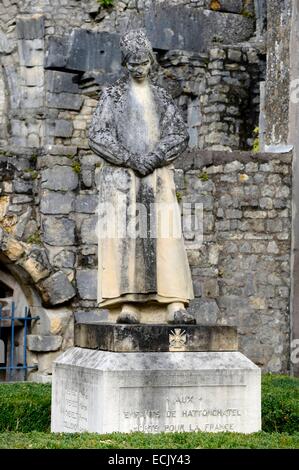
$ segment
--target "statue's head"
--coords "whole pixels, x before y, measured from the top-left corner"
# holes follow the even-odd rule
[[[120,44],[122,55],[122,63],[127,69],[132,78],[137,82],[141,82],[145,80],[149,73],[152,65],[155,61],[155,57],[152,48],[151,44],[143,30],[132,30],[124,35],[121,39]]]

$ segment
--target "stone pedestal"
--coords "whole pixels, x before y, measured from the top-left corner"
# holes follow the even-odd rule
[[[54,363],[52,401],[52,422],[51,427],[53,432],[81,432],[85,431],[102,433],[139,431],[151,433],[162,432],[206,431],[211,432],[229,431],[247,433],[255,432],[261,430],[261,370],[242,354],[236,351],[193,351],[189,350],[164,352],[116,352],[78,347],[74,347],[62,354]],[[113,331],[108,328],[107,333],[115,350],[118,343],[115,339],[120,330]],[[185,326],[178,325],[171,329],[181,330],[176,340],[184,335]],[[88,343],[81,330],[81,338],[77,330],[77,341]],[[193,339],[195,334],[197,330],[193,330]]]
[[[117,352],[176,352],[191,351],[195,352],[204,351],[238,351],[238,340],[236,328],[228,326],[173,325],[161,324],[134,324],[136,325],[122,324],[100,323],[92,322],[94,323],[80,323],[75,325],[75,345],[82,348],[95,349]]]

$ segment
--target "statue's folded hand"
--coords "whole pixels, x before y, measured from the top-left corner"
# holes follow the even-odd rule
[[[136,172],[140,174],[141,176],[145,176],[151,173],[152,173],[155,168],[152,161],[143,156],[141,156],[137,154],[132,154],[127,161],[127,166],[132,169]]]
[[[144,176],[145,176],[151,173],[157,168],[161,167],[161,158],[155,153],[148,153],[144,158],[144,162],[146,166],[146,172]]]

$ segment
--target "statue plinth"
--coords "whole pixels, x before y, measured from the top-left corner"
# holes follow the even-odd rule
[[[52,415],[51,428],[53,432],[94,432],[101,433],[142,431],[146,433],[207,431],[212,432],[228,431],[246,433],[258,432],[261,428],[261,370],[237,350],[237,333],[235,328],[218,326],[147,324],[129,325],[102,323],[83,323],[75,326],[75,346],[62,354],[54,363],[52,397]]]
[[[138,324],[134,325],[103,323],[79,323],[75,325],[75,346],[83,348],[94,349],[116,352],[204,352],[238,351],[238,340],[236,328],[228,326],[213,326],[162,324]]]

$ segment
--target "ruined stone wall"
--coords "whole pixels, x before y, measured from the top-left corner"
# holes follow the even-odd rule
[[[223,150],[246,149],[252,149],[255,129],[258,125],[259,116],[260,94],[259,83],[263,81],[265,64],[262,52],[248,44],[238,46],[214,47],[209,50],[207,69],[205,77],[206,82],[203,93],[200,97],[202,121],[199,131],[199,141],[197,147],[205,149]]]
[[[263,80],[264,64],[263,57],[259,50],[250,45],[241,46],[220,46],[211,48],[206,55],[184,51],[171,51],[158,55],[159,68],[153,78],[170,92],[182,111],[189,130],[190,139],[189,146],[193,148],[223,150],[246,149],[252,148],[254,131],[258,124],[259,114],[259,82]],[[87,135],[91,117],[101,93],[102,87],[98,80],[85,85],[84,79],[75,74],[60,71],[46,70],[47,87],[45,91],[48,114],[52,114],[46,121],[46,129],[45,144],[50,145],[62,145],[71,148],[64,151],[71,154],[88,149]]]
[[[119,35],[131,27],[145,26],[157,52],[160,65],[160,82],[167,85],[185,113],[191,137],[190,146],[201,148],[229,149],[250,148],[252,141],[252,133],[258,122],[256,109],[258,105],[259,83],[263,78],[265,63],[259,43],[247,42],[254,34],[254,17],[253,2],[240,0],[207,1],[161,1],[141,0],[117,1],[113,7],[104,8],[95,0],[59,0],[48,2],[40,0],[25,0],[21,1],[5,0],[0,6],[0,49],[1,65],[0,82],[3,86],[0,95],[2,114],[0,136],[2,145],[39,149],[46,146],[61,144],[86,149],[86,129],[95,103],[87,98],[98,98],[95,90],[99,92],[102,85],[118,77],[121,73],[118,46]]]
[[[228,152],[194,152],[177,162],[177,182],[182,202],[203,202],[203,246],[198,250],[189,250],[189,260],[191,266],[196,298],[192,303],[190,308],[197,318],[199,323],[237,325],[241,351],[266,370],[281,371],[288,369],[290,320],[289,304],[290,282],[291,228],[291,176],[292,160],[291,155],[258,154],[254,155],[248,152]]]
[[[241,351],[266,370],[277,371],[288,371],[289,343],[290,234],[291,214],[291,155],[254,154],[243,152],[219,152],[190,150],[177,161],[175,175],[179,203],[203,204],[203,245],[194,247],[192,240],[186,233],[186,244],[196,295],[190,306],[199,323],[234,325],[238,327]],[[102,163],[101,158],[89,153],[81,156],[76,167],[72,159],[61,155],[1,157],[2,167],[10,170],[2,172],[1,197],[2,252],[13,266],[23,270],[40,301],[33,310],[44,318],[32,331],[33,336],[29,343],[37,361],[41,361],[41,371],[49,374],[51,361],[62,347],[72,343],[72,320],[106,319],[106,312],[98,309],[96,304],[97,244],[96,232],[97,178]]]
[[[253,147],[253,129],[257,126],[259,110],[259,83],[265,79],[265,53],[263,41],[254,39],[253,2],[247,0],[197,1],[179,0],[175,1],[127,0],[116,2],[113,8],[104,9],[94,0],[26,0],[22,1],[4,0],[0,5],[0,144],[0,217],[1,269],[11,274],[22,286],[32,313],[40,316],[40,320],[33,323],[28,340],[29,363],[38,364],[38,370],[30,377],[40,381],[50,374],[52,361],[63,350],[72,345],[74,321],[106,317],[96,306],[97,240],[95,235],[98,175],[102,160],[89,152],[87,130],[103,85],[116,79],[121,72],[119,65],[118,35],[131,27],[145,26],[153,42],[159,64],[154,79],[168,89],[182,110],[190,135],[190,150],[177,162],[176,177],[178,201],[203,204],[204,243],[200,248],[192,248],[192,238],[186,234],[186,244],[193,277],[196,297],[190,307],[200,323],[236,325],[239,329],[241,351],[268,371],[288,371],[289,343],[290,222],[291,218],[291,156],[234,152]]]

